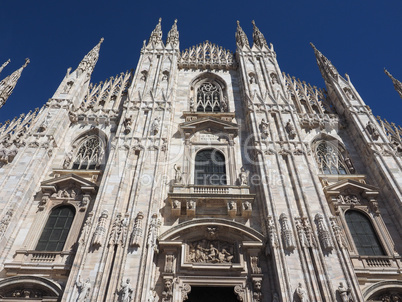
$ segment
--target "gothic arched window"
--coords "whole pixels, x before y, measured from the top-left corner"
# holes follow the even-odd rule
[[[103,157],[104,151],[104,147],[103,143],[98,136],[94,135],[84,140],[81,144],[75,156],[73,163],[73,169],[91,170],[97,169],[99,166]]]
[[[350,232],[358,252],[360,255],[371,256],[380,256],[385,255],[384,251],[380,243],[373,227],[369,219],[364,214],[354,210],[350,210],[345,213],[345,218]]]
[[[37,251],[62,251],[72,224],[75,214],[75,209],[70,206],[62,206],[53,209],[42,232],[41,236],[35,249]]]
[[[225,107],[225,102],[222,98],[221,94],[221,90],[219,86],[210,82],[205,82],[199,86],[197,90],[197,94],[196,98],[197,98],[196,108],[197,112],[217,112],[226,111],[224,107]]]
[[[354,170],[349,159],[348,158],[346,163],[342,150],[337,146],[327,141],[320,141],[316,144],[315,151],[316,159],[319,166],[321,173],[326,174],[350,174]],[[349,164],[348,166],[347,161]]]
[[[195,185],[226,185],[226,176],[225,159],[224,155],[220,152],[214,149],[201,150],[203,151],[198,152],[195,158]]]

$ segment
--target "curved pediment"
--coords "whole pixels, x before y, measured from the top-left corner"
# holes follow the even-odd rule
[[[238,130],[238,126],[231,122],[209,116],[203,117],[193,120],[185,122],[180,124],[180,128],[186,133],[192,135],[197,132],[204,131],[207,133],[226,133],[224,134],[230,133],[237,136]]]
[[[175,240],[184,241],[192,241],[200,239],[207,238],[210,240],[214,239],[227,240],[232,242],[235,241],[247,241],[262,244],[264,241],[264,237],[262,234],[255,230],[236,222],[223,219],[214,219],[207,218],[203,219],[198,219],[184,222],[170,229],[159,236],[159,242]]]

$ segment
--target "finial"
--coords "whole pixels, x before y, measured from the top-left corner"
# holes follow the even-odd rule
[[[24,68],[29,64],[30,60],[27,58],[25,61],[24,65],[10,75],[3,79],[0,83],[0,108],[3,106],[11,94],[17,83],[18,79],[19,79]]]
[[[311,42],[310,43],[311,46],[315,51],[316,49],[315,45]]]
[[[0,67],[0,74],[1,72],[11,61],[9,58],[7,61],[3,63]]]
[[[265,46],[267,46],[267,44],[266,40],[264,36],[260,31],[256,25],[254,20],[252,20],[253,28],[253,40],[254,44],[261,48],[262,48]]]
[[[178,45],[179,39],[179,33],[177,29],[177,19],[175,19],[174,24],[173,24],[171,29],[168,33],[166,44],[166,45],[170,43],[171,44],[174,46]]]
[[[103,43],[104,39],[103,36],[100,40],[99,44]]]
[[[160,43],[162,39],[162,35],[161,24],[162,18],[159,18],[159,21],[154,30],[152,31],[148,44],[152,43],[156,44]]]
[[[241,48],[245,46],[246,44],[249,48],[249,44],[248,39],[246,35],[242,29],[240,25],[240,23],[238,19],[237,22],[237,28],[235,36],[236,38],[237,45],[241,47]]]
[[[402,98],[402,82],[401,82],[392,76],[391,72],[390,74],[384,67],[384,71],[388,77],[392,80],[395,90],[397,91],[401,98]]]

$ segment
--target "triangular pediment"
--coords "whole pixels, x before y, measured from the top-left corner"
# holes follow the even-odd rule
[[[59,189],[69,187],[77,187],[84,191],[91,192],[95,192],[97,187],[94,183],[74,174],[67,174],[48,180],[41,183],[41,187],[43,192],[57,192]]]
[[[345,179],[338,182],[328,186],[324,189],[326,193],[331,195],[334,194],[338,194],[347,191],[363,192],[366,193],[379,194],[379,189],[376,187],[368,184],[353,180],[349,179]]]
[[[203,117],[198,119],[186,122],[180,124],[180,128],[184,130],[186,132],[193,132],[193,133],[204,130],[209,129],[222,132],[236,132],[237,134],[238,128],[239,127],[235,124],[224,120],[211,117]]]

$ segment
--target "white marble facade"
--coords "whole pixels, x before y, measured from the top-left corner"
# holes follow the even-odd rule
[[[268,43],[253,21],[253,45],[238,24],[236,34],[237,49],[234,53],[208,41],[183,51],[179,48],[179,33],[175,21],[164,42],[160,19],[148,42],[144,43],[136,71],[117,75],[100,84],[90,84],[91,74],[98,60],[102,39],[85,57],[74,72],[70,68],[53,97],[42,108],[0,126],[0,301],[200,301],[200,288],[210,301],[228,291],[219,301],[402,301],[401,251],[402,151],[401,129],[375,117],[347,77],[342,77],[328,59],[312,45],[327,89],[320,90],[281,72],[273,45]]]

